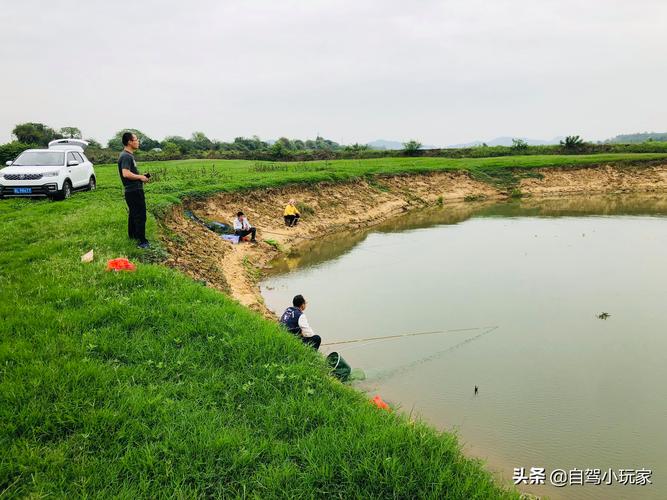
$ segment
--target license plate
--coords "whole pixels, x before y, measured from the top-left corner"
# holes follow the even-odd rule
[[[32,188],[14,188],[14,193],[17,194],[31,194],[32,192]]]

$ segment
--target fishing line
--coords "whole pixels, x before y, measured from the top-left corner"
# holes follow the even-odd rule
[[[494,331],[500,327],[494,326],[470,338],[456,344],[446,349],[437,352],[431,355],[403,365],[393,369],[388,370],[383,373],[381,372],[372,379],[376,380],[386,380],[395,377],[396,375],[404,373],[418,366],[437,359],[442,356],[448,353],[480,338]]]
[[[270,231],[263,229],[258,229],[258,233],[260,231],[264,233],[267,233],[277,235],[286,236],[290,236],[290,234]]]
[[[486,326],[484,327],[477,327],[431,331],[417,332],[412,332],[382,336],[348,340],[324,343],[321,346],[325,346],[358,343],[370,341],[386,340],[407,337],[411,337],[425,335],[429,335],[447,333],[456,333],[470,331],[494,329],[499,327],[497,326]]]
[[[295,238],[303,240],[310,240],[319,239],[322,237],[320,236],[314,237],[310,237],[299,235],[294,235],[287,233],[276,232],[263,229],[257,228],[258,235],[260,233],[265,233],[289,237],[290,236],[295,236]]]

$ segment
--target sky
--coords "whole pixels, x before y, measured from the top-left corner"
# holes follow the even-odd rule
[[[580,135],[588,140],[602,140],[624,132],[667,131],[667,65],[663,59],[667,42],[667,3],[663,0],[473,0],[417,1],[239,0],[144,1],[2,0],[0,15],[0,142],[8,141],[15,124],[34,120],[53,127],[76,126],[88,137],[105,142],[122,128],[135,128],[156,139],[202,131],[211,139],[229,141],[238,136],[313,138],[318,134],[344,144],[382,139],[402,141],[412,139],[439,146],[505,136],[550,139],[557,136]]]

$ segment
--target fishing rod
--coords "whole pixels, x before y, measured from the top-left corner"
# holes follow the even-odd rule
[[[294,236],[287,233],[277,232],[271,231],[264,229],[257,229],[263,233],[274,234],[272,235],[290,236]]]
[[[499,326],[488,326],[486,327],[480,327],[456,329],[443,330],[419,332],[414,332],[366,338],[324,343],[320,345],[325,346],[358,343],[372,341],[386,340],[393,339],[418,336],[439,334],[448,333],[455,333],[480,330],[496,329]]]

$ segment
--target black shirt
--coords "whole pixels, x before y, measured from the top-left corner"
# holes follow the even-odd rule
[[[124,150],[120,155],[118,161],[118,171],[126,192],[141,190],[143,190],[143,182],[139,180],[132,180],[123,177],[122,172],[123,168],[129,170],[133,173],[139,175],[134,157],[132,154]]]

